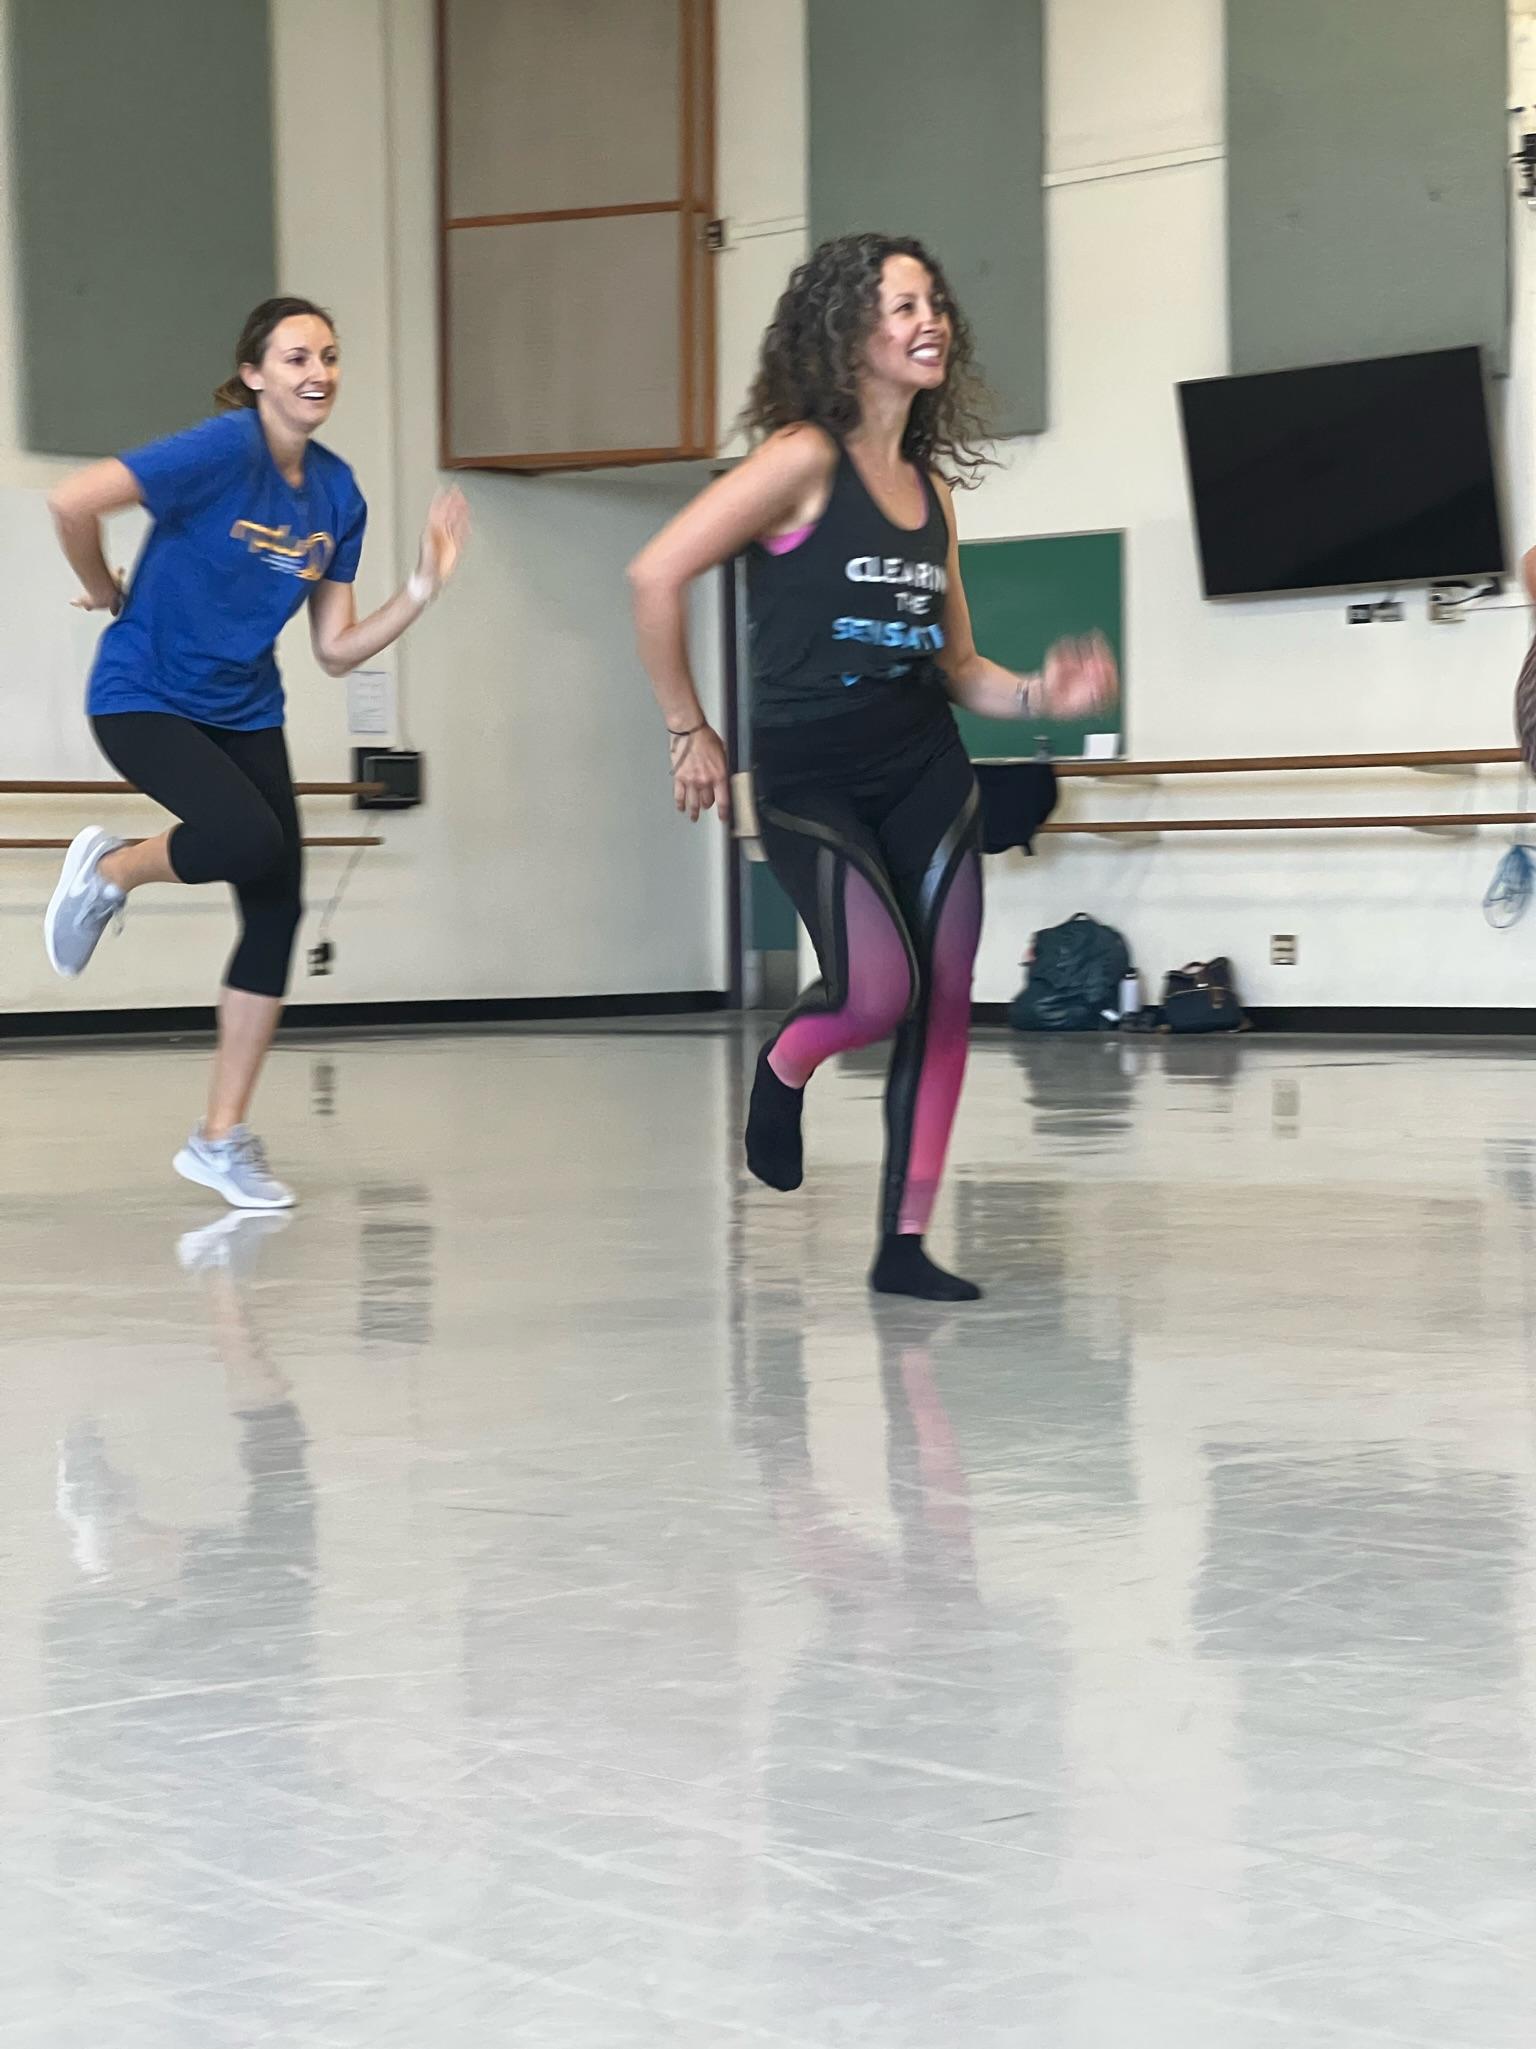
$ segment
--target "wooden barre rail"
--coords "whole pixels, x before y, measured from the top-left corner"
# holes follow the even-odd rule
[[[1536,824],[1536,810],[1508,810],[1488,812],[1309,816],[1204,817],[1145,819],[1074,819],[1045,822],[1036,829],[1038,835],[1075,835],[1128,838],[1190,833],[1291,832],[1403,828],[1431,833],[1466,833],[1481,827]],[[1520,749],[1510,749],[1315,756],[1258,757],[1185,761],[1057,761],[1057,776],[1147,776],[1170,774],[1371,767],[1437,768],[1521,762]],[[751,775],[739,773],[732,778],[734,806],[733,834],[750,847],[749,858],[762,859]]]
[[[1099,778],[1154,779],[1165,776],[1258,774],[1369,769],[1402,769],[1422,772],[1523,763],[1521,749],[1508,747],[1496,749],[1414,750],[1368,753],[1147,760],[1073,760],[1054,763],[1059,778],[1095,779]],[[1299,832],[1406,828],[1427,833],[1467,833],[1479,827],[1536,823],[1536,813],[1526,811],[1222,818],[1063,820],[1042,825],[1041,834],[1135,838],[1180,833]]]
[[[301,842],[305,848],[363,848],[380,846],[385,843],[380,836],[305,836]],[[73,843],[68,838],[29,837],[25,838],[0,838],[0,850],[65,850]]]
[[[116,780],[0,780],[0,795],[117,795],[140,794],[132,784]],[[386,794],[386,785],[375,782],[321,782],[297,782],[293,787],[299,796],[373,796]]]
[[[1405,768],[1418,770],[1519,763],[1523,758],[1518,747],[1373,753],[1153,760],[1089,759],[1056,760],[1053,765],[1059,778],[1148,777],[1170,775],[1263,773],[1374,768]]]
[[[1136,821],[1116,820],[1047,822],[1036,829],[1041,834],[1077,834],[1107,836],[1126,836],[1202,832],[1295,831],[1352,829],[1411,828],[1430,831],[1467,830],[1482,826],[1536,823],[1536,811],[1508,811],[1475,813],[1319,816],[1280,818],[1273,817],[1174,819]]]

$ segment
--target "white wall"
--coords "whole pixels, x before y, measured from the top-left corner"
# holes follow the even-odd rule
[[[1410,596],[1404,625],[1346,628],[1343,599],[1210,605],[1201,600],[1175,411],[1174,383],[1227,370],[1221,0],[1050,0],[1047,44],[1051,430],[1003,448],[1004,467],[958,501],[964,538],[1126,529],[1129,750],[1144,757],[1509,745],[1511,688],[1528,633],[1523,605],[1479,615],[1458,627],[1429,627],[1422,593]],[[1452,841],[1405,833],[1177,837],[1132,847],[1088,839],[1044,841],[1039,857],[1007,856],[989,862],[989,908],[976,989],[983,1001],[1011,997],[1031,932],[1082,907],[1121,925],[1149,979],[1193,956],[1229,952],[1256,1005],[1536,1003],[1536,916],[1510,933],[1489,930],[1479,903],[1508,835],[1491,831]],[[1064,786],[1063,817],[1522,808],[1519,778],[1491,770],[1479,777],[1343,776]],[[803,134],[802,0],[762,0],[752,99],[765,168],[794,153]],[[1530,481],[1533,216],[1516,213],[1517,313],[1514,373],[1503,393],[1512,547],[1536,540]],[[1536,41],[1528,7],[1514,24],[1515,100],[1536,101]],[[1299,966],[1269,967],[1269,935],[1298,934]],[[799,244],[754,243],[782,280]],[[765,312],[773,280],[765,276],[741,296]]]
[[[1140,755],[1503,745],[1527,618],[1514,606],[1452,628],[1428,626],[1418,597],[1404,626],[1348,629],[1334,599],[1209,606],[1200,599],[1171,387],[1226,368],[1220,0],[1054,0],[1048,42],[1052,429],[1004,449],[1005,467],[959,503],[967,537],[1125,527],[1130,745]],[[631,651],[620,570],[630,551],[700,480],[684,467],[598,480],[468,479],[479,533],[459,584],[399,652],[411,741],[426,749],[432,799],[421,812],[384,822],[390,848],[365,860],[338,925],[339,971],[330,982],[295,982],[299,1000],[542,994],[721,986],[724,972],[717,840],[676,826],[667,805],[653,713]],[[1506,838],[1362,834],[1180,838],[1134,848],[1075,838],[992,862],[978,996],[1010,996],[1030,932],[1082,906],[1122,925],[1149,977],[1195,954],[1232,953],[1253,1003],[1524,1004],[1536,988],[1536,923],[1494,934],[1478,906]],[[374,514],[360,594],[371,602],[405,566],[435,477],[429,0],[275,0],[283,282],[335,301],[351,380],[332,432],[361,474]],[[805,239],[803,0],[720,0],[720,203],[731,230],[720,264],[722,424],[740,405],[760,330]],[[77,703],[93,627],[67,610],[68,578],[51,551],[40,495],[57,467],[18,452],[6,272],[0,263],[0,601],[5,615],[6,775],[97,772]],[[55,983],[35,939],[49,863],[0,855],[0,1006],[19,1009],[196,1002],[205,996],[229,937],[217,892],[147,895],[82,985]],[[1163,815],[1210,810],[1515,808],[1518,781],[1492,771],[1477,779],[1350,777],[1069,788],[1070,815]],[[1512,543],[1531,539],[1531,215],[1518,212],[1516,369],[1505,393]],[[341,695],[293,644],[287,652],[300,773],[339,774],[347,745]],[[4,801],[16,830],[70,830],[80,809]],[[1516,99],[1536,100],[1529,16],[1516,23]],[[1300,935],[1298,967],[1268,967],[1270,932]],[[314,856],[310,898],[322,902],[341,864]],[[313,828],[348,830],[354,814],[314,802]],[[707,595],[695,644],[707,672],[715,643]]]
[[[406,689],[406,739],[426,752],[429,803],[383,823],[389,846],[364,858],[336,925],[338,972],[322,982],[295,975],[295,1000],[509,997],[721,988],[725,978],[722,873],[717,841],[675,821],[655,711],[632,648],[622,567],[643,540],[699,483],[698,471],[678,467],[596,479],[465,478],[476,526],[474,546],[452,591],[390,658]],[[359,602],[376,604],[411,564],[420,518],[435,486],[435,197],[430,0],[273,0],[281,285],[328,301],[342,329],[347,384],[328,438],[355,466],[372,508]],[[4,170],[0,168],[0,616],[5,617],[6,777],[104,774],[79,708],[95,627],[67,609],[71,579],[53,550],[42,495],[61,467],[20,451],[9,335],[13,312]],[[0,1009],[105,1008],[207,1002],[231,936],[221,890],[147,892],[134,903],[123,942],[107,944],[81,984],[59,984],[47,969],[36,927],[58,857],[0,853]],[[299,628],[284,647],[296,770],[315,780],[345,775],[348,745],[343,691],[312,665]],[[130,829],[154,817],[143,804],[2,799],[3,833],[68,833],[94,811]],[[309,899],[322,907],[346,857],[312,854]],[[336,802],[310,801],[313,831],[359,830],[357,816]],[[712,633],[699,634],[705,689],[713,690]],[[110,190],[104,178],[103,233],[110,232]],[[210,389],[226,366],[206,366]]]
[[[1221,0],[1162,0],[1152,27],[1137,0],[1079,0],[1049,8],[1048,141],[1052,430],[1008,449],[1006,469],[961,504],[967,538],[1122,526],[1126,530],[1129,751],[1144,758],[1509,745],[1511,692],[1528,630],[1523,606],[1432,628],[1421,593],[1409,596],[1404,625],[1347,628],[1341,598],[1212,605],[1201,600],[1172,389],[1176,380],[1226,371]],[[1043,842],[1041,857],[994,860],[977,996],[997,1001],[1017,988],[1019,956],[1033,928],[1084,907],[1121,925],[1149,976],[1191,957],[1226,951],[1238,962],[1244,994],[1256,1004],[1518,1004],[1536,1002],[1536,919],[1508,934],[1488,929],[1479,902],[1508,836],[1493,831],[1458,840],[1358,832],[1333,835],[1183,836],[1130,849],[1094,839]],[[1340,813],[1519,808],[1519,778],[1498,770],[1474,779],[1376,775],[1067,786],[1062,816],[1145,816],[1279,811]],[[1515,372],[1504,395],[1512,545],[1530,541],[1531,216],[1514,218],[1518,270]],[[1299,935],[1299,966],[1269,967],[1269,934]]]

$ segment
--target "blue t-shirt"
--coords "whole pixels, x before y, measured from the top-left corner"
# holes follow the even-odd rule
[[[135,711],[167,712],[226,729],[253,730],[281,725],[284,700],[273,644],[319,580],[350,584],[357,574],[367,509],[348,464],[317,443],[306,449],[303,484],[296,489],[278,473],[255,410],[240,408],[123,455],[154,523],[135,567],[124,609],[102,635],[89,684],[90,716]]]

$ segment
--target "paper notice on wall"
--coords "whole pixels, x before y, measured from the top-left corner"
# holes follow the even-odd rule
[[[347,679],[348,728],[350,737],[356,740],[393,738],[396,716],[396,684],[394,674],[384,670],[361,669],[351,673]]]

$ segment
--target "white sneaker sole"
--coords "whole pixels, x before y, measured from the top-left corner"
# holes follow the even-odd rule
[[[188,1148],[183,1147],[175,1156],[172,1163],[175,1171],[185,1179],[216,1192],[233,1207],[244,1210],[269,1212],[290,1209],[297,1199],[290,1191],[277,1200],[262,1200],[237,1189],[228,1179],[208,1167]]]
[[[44,922],[45,945],[50,963],[58,975],[73,979],[83,972],[83,968],[70,968],[60,961],[56,948],[56,930],[59,914],[81,872],[102,845],[112,843],[112,836],[101,827],[88,827],[78,833],[72,841],[66,855],[58,882],[49,903]]]
[[[177,1261],[188,1273],[212,1270],[237,1271],[251,1262],[254,1254],[267,1237],[288,1228],[292,1218],[288,1210],[258,1212],[234,1208],[213,1223],[185,1233],[177,1240]]]

